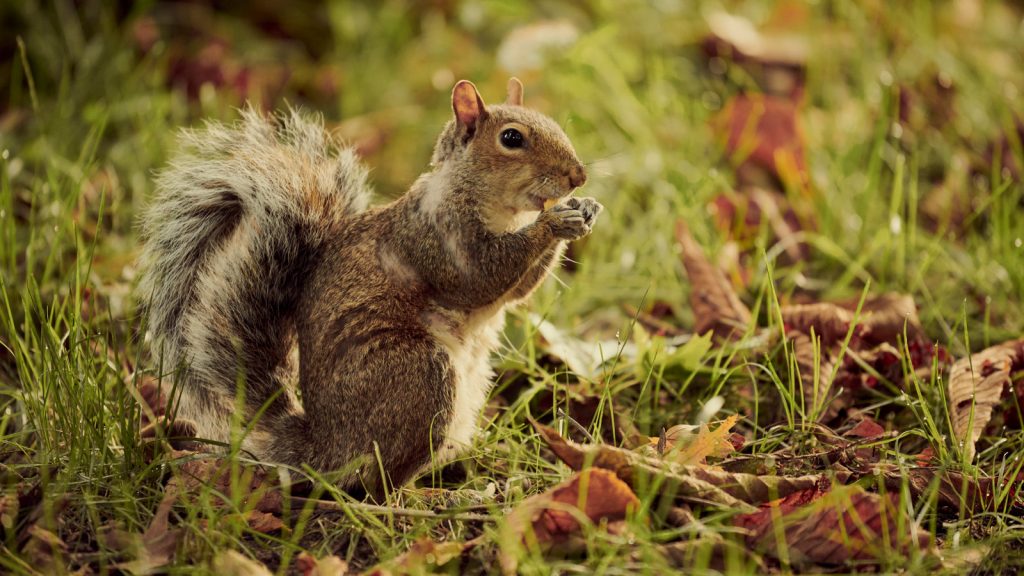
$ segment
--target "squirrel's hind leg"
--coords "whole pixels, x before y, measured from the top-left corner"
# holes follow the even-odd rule
[[[453,410],[455,377],[448,354],[428,334],[404,328],[372,331],[362,346],[351,346],[351,341],[339,344],[335,363],[311,362],[328,368],[331,372],[303,371],[302,396],[305,414],[282,415],[267,421],[266,434],[257,439],[257,443],[265,443],[264,459],[298,466],[306,463],[320,472],[346,472],[339,484],[346,489],[363,487],[373,498],[382,499],[386,486],[400,487],[422,470],[441,452]]]

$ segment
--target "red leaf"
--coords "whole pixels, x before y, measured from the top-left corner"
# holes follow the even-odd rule
[[[730,161],[737,169],[740,184],[758,184],[757,172],[766,171],[785,186],[798,189],[805,189],[809,183],[804,141],[795,103],[786,99],[758,94],[740,94],[729,101],[713,122],[713,127],[724,142],[725,151]]]
[[[849,430],[844,433],[845,436],[850,437],[870,439],[877,438],[885,434],[885,429],[875,421],[868,416],[861,420]]]
[[[749,530],[746,540],[748,544],[787,563],[798,565],[842,565],[852,561],[875,563],[891,558],[893,554],[907,555],[916,549],[928,550],[930,542],[929,534],[917,526],[912,519],[900,516],[899,497],[895,494],[885,497],[865,491],[857,485],[826,491],[816,489],[793,494],[788,497],[764,506],[760,512],[736,517],[736,524]]]

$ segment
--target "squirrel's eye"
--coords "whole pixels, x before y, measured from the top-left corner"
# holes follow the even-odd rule
[[[510,128],[503,131],[500,136],[502,145],[508,148],[521,148],[524,143],[524,137],[518,130]]]

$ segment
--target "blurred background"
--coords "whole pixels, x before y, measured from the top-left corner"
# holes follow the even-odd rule
[[[502,101],[508,75],[524,80],[527,104],[553,116],[567,131],[591,172],[586,192],[607,205],[606,219],[587,243],[574,251],[576,282],[601,289],[572,289],[550,313],[572,323],[583,313],[628,303],[682,302],[686,291],[671,230],[683,217],[741,290],[765,280],[764,256],[783,265],[775,276],[784,299],[806,293],[849,297],[871,280],[876,288],[903,289],[923,296],[926,320],[951,339],[966,300],[968,322],[1013,332],[1023,327],[1019,307],[996,295],[1024,297],[1024,256],[1015,244],[1020,226],[1006,220],[1019,203],[1023,29],[1020,3],[971,0],[928,2],[793,0],[736,2],[695,0],[538,2],[485,0],[274,2],[107,2],[87,0],[19,1],[0,1],[0,138],[13,197],[12,210],[37,231],[11,230],[21,258],[43,258],[44,248],[96,242],[94,271],[99,289],[121,313],[133,272],[135,216],[152,190],[152,174],[168,156],[176,129],[209,118],[231,119],[247,100],[269,111],[292,105],[322,111],[329,126],[364,156],[382,200],[398,195],[426,168],[434,139],[450,114],[450,89],[462,77],[475,81],[486,101]],[[546,309],[566,288],[556,283],[539,296]],[[684,324],[693,322],[686,307],[673,306],[669,314]],[[23,282],[31,266],[12,264],[10,271]],[[66,227],[69,212],[78,231]]]

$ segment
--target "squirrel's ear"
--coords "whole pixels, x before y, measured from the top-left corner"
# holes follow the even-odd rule
[[[455,85],[452,95],[452,106],[460,130],[465,130],[463,141],[468,141],[475,133],[479,122],[488,116],[485,105],[475,86],[467,80],[461,80]]]
[[[505,103],[508,105],[521,106],[523,105],[523,85],[520,80],[515,77],[511,77],[508,82],[507,91],[507,98]]]

